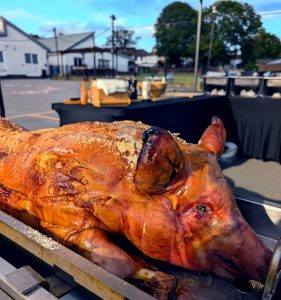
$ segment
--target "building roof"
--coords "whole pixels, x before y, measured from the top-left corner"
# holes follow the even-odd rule
[[[271,72],[281,72],[281,59],[269,59],[265,60],[262,60],[258,62],[259,64],[259,71],[262,72],[270,71]]]
[[[86,48],[72,49],[68,49],[64,51],[61,52],[63,53],[99,53],[112,53],[110,48],[92,47],[88,47]],[[122,57],[129,59],[129,60],[132,59],[132,56],[127,54],[128,53],[124,53],[120,50],[118,50],[116,49],[114,53],[119,56]]]
[[[276,59],[274,60],[273,60],[267,63],[270,64],[281,64],[281,59]]]
[[[33,38],[33,37],[26,33],[15,25],[9,21],[5,18],[1,16],[0,17],[0,21],[3,22],[3,28],[4,32],[6,29],[6,25],[8,25],[13,28],[20,33],[32,41],[46,50],[48,50],[48,49],[45,45],[41,43],[36,39]],[[5,34],[7,33],[3,32],[0,35],[0,37],[3,36],[7,35]]]
[[[89,38],[89,37],[93,37],[94,33],[95,32],[88,32],[84,33],[71,34],[63,35],[58,35],[57,37],[58,47],[58,51],[65,51],[70,49]],[[55,52],[57,51],[55,37],[50,37],[52,38],[43,38],[39,39],[39,42],[46,46],[51,52]]]
[[[143,57],[148,56],[155,55],[154,53],[150,53],[143,49],[130,48],[126,48],[126,50],[125,50],[127,53],[136,57]]]

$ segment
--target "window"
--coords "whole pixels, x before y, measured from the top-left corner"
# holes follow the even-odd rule
[[[98,68],[103,69],[109,69],[110,67],[110,60],[100,59],[98,59]]]
[[[0,51],[0,63],[3,63],[4,61],[3,57],[3,53],[4,52]]]
[[[25,53],[25,63],[28,64],[32,64],[30,63],[37,64],[38,64],[38,55],[36,54]]]
[[[25,62],[26,64],[30,64],[31,62],[31,55],[29,53],[25,53]]]
[[[82,66],[82,58],[74,57],[74,65],[77,66]]]
[[[32,60],[33,64],[38,64],[38,58],[37,54],[32,54]]]

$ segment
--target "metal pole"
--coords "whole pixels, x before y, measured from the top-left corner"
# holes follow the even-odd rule
[[[202,11],[202,1],[204,0],[199,0],[200,5],[199,6],[198,16],[197,27],[196,45],[195,61],[194,72],[194,89],[195,93],[197,91],[198,73],[198,65],[199,57],[200,39],[201,29]]]
[[[115,72],[117,76],[118,74],[118,48],[116,51],[116,72]]]
[[[110,17],[112,21],[112,51],[111,49],[112,53],[112,71],[114,74],[114,65],[115,67],[114,61],[114,57],[115,41],[115,37],[114,26],[114,22],[116,19],[115,15],[111,15],[111,17]]]
[[[96,57],[95,42],[95,31],[93,34],[93,63],[94,75],[96,75]]]
[[[5,117],[5,110],[3,97],[1,85],[1,78],[0,80],[0,113],[1,117]]]
[[[214,34],[215,22],[216,6],[213,6],[212,9],[212,19],[211,30],[210,37],[209,48],[208,55],[207,70],[209,70],[210,66],[211,59],[212,49]]]
[[[59,60],[58,45],[57,34],[56,27],[54,27],[53,29],[55,40],[56,52],[57,60],[58,72],[60,75],[60,65]]]

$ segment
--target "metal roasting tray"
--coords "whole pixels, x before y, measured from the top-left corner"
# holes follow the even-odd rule
[[[206,77],[206,84],[210,85],[225,86],[227,84],[228,78],[222,77]]]
[[[34,230],[30,227],[1,211],[0,212],[0,233],[8,239],[15,243],[51,266],[57,267],[72,276],[76,282],[100,297],[104,299],[155,299],[147,293],[141,290],[132,284],[113,275],[79,255],[68,249],[49,240],[45,241],[44,237],[33,234]],[[261,299],[263,287],[260,283],[252,282],[251,286],[244,287],[238,286],[228,281],[222,279],[212,274],[197,274],[184,269],[166,263],[153,260],[148,258],[148,261],[156,265],[159,270],[176,275],[179,283],[182,283],[177,292],[181,291],[183,295],[188,295],[188,298],[184,297],[178,299],[201,300],[222,300],[226,299],[231,300],[242,300]],[[237,203],[244,217],[259,237],[269,248],[273,250],[281,236],[281,204],[258,200],[252,200],[236,197]],[[274,295],[267,299],[281,299],[281,281],[280,279]]]
[[[264,80],[266,80],[266,86],[269,87],[281,87],[281,77],[265,77]]]
[[[252,86],[259,86],[261,80],[260,78],[250,77],[238,77],[240,78],[235,78],[234,81],[234,85],[237,86],[245,87]]]

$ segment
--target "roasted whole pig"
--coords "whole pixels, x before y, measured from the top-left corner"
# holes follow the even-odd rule
[[[110,235],[123,235],[147,256],[164,261],[198,272],[213,272],[221,276],[232,280],[249,278],[264,282],[270,258],[272,254],[256,236],[240,214],[230,189],[217,162],[225,144],[225,131],[222,121],[215,116],[210,125],[203,134],[198,144],[189,144],[163,129],[129,121],[109,123],[89,122],[64,126],[60,128],[41,130],[30,132],[4,119],[0,120],[0,200],[2,207],[7,207],[13,210],[26,212],[38,218],[43,229],[64,245],[72,247],[97,264],[120,277],[125,277],[137,271],[140,266],[136,260],[111,241]]]

